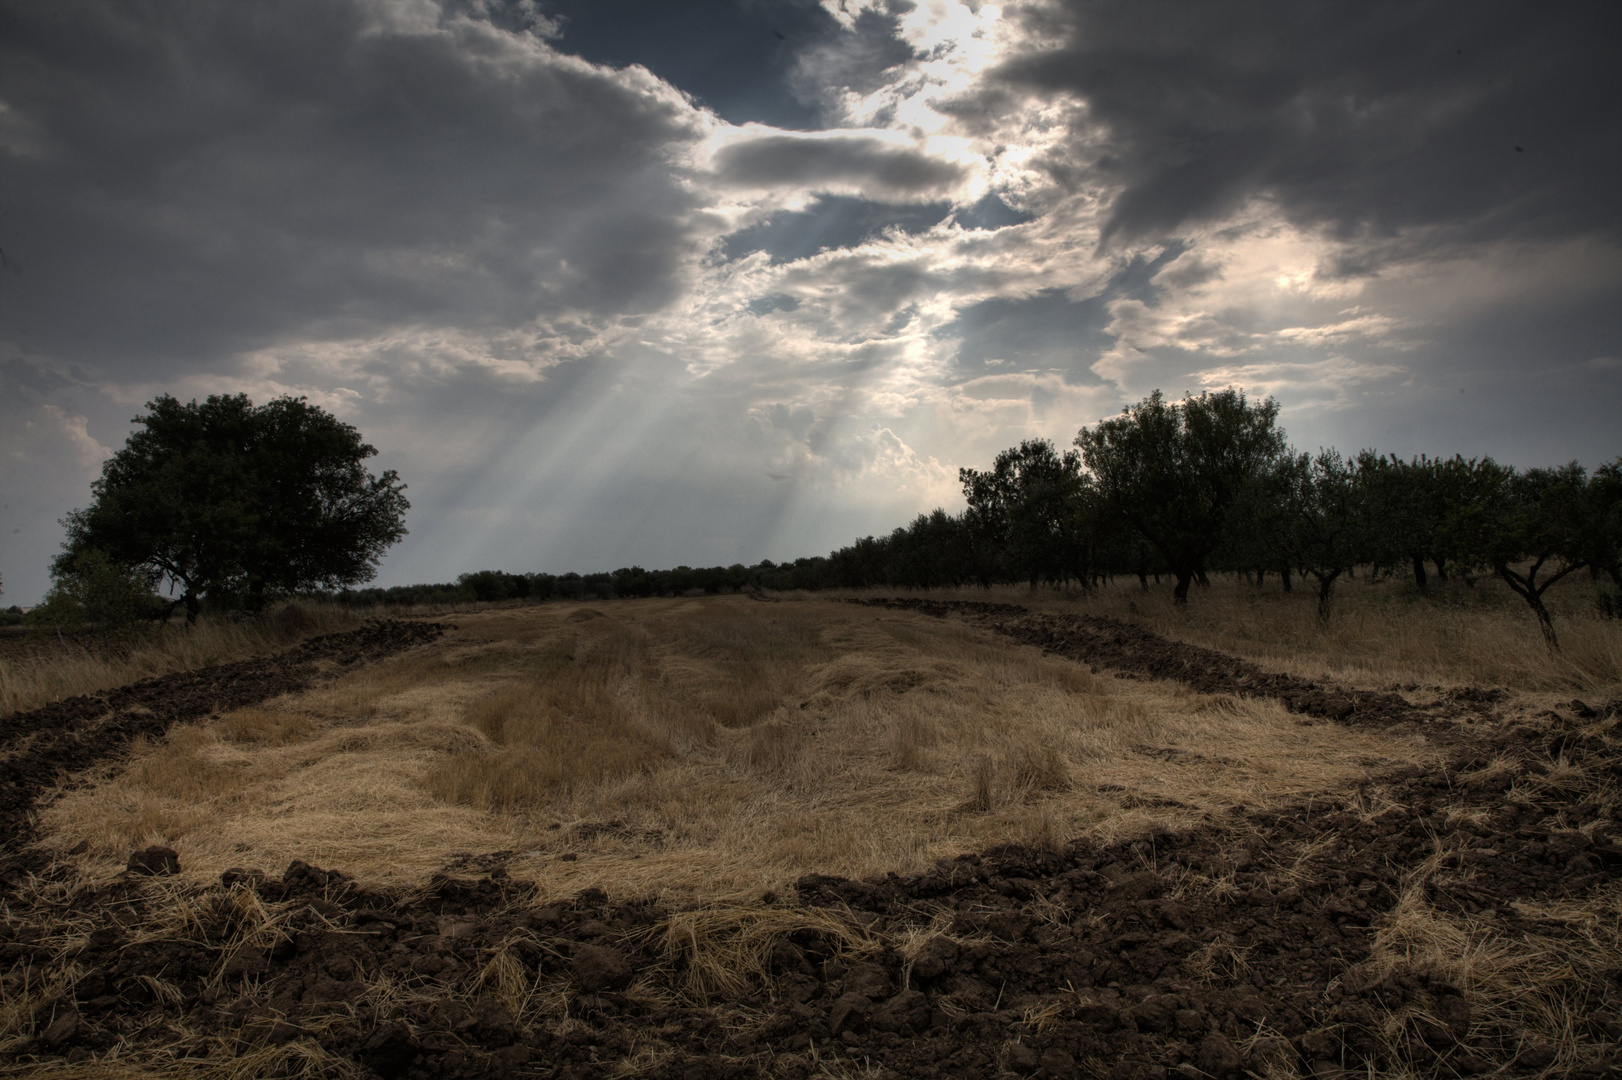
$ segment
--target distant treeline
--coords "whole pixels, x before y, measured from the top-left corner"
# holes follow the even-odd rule
[[[1234,572],[1261,584],[1271,573],[1289,590],[1293,579],[1311,580],[1326,616],[1336,581],[1354,567],[1411,578],[1419,590],[1454,573],[1498,576],[1530,605],[1551,648],[1558,644],[1542,596],[1549,586],[1583,569],[1622,588],[1622,457],[1589,473],[1579,464],[1520,470],[1484,458],[1404,459],[1367,450],[1348,458],[1331,449],[1307,454],[1288,447],[1271,398],[1257,403],[1227,389],[1169,403],[1158,393],[1076,436],[1073,449],[1061,451],[1049,440],[1028,440],[998,455],[988,470],[960,469],[967,509],[954,515],[938,508],[883,536],[865,537],[827,555],[788,562],[650,571],[635,567],[594,574],[510,574],[492,570],[463,575],[454,583],[342,591],[331,598],[349,604],[408,604],[628,597],[767,590],[891,587],[914,589],[1007,583],[1092,588],[1115,577],[1172,578],[1178,603],[1214,572]]]
[[[585,574],[513,573],[489,571],[461,574],[455,582],[358,589],[316,594],[323,599],[360,606],[438,604],[516,600],[579,600],[731,593],[770,590],[816,590],[841,587],[827,572],[831,558],[811,557],[780,565],[767,560],[753,566],[736,565],[701,568],[682,567],[653,571],[634,566],[613,571]]]

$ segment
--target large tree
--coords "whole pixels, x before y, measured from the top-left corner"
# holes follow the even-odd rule
[[[344,587],[371,579],[383,550],[404,536],[405,488],[392,469],[373,477],[363,463],[377,451],[353,428],[301,398],[284,397],[256,407],[244,394],[183,403],[166,395],[151,401],[123,449],[108,460],[93,487],[94,503],[64,519],[69,536],[52,570],[58,578],[72,574],[86,551],[100,551],[114,563],[165,587],[195,620],[202,598],[257,608],[268,598],[306,589]]]
[[[1159,552],[1176,579],[1175,601],[1185,604],[1191,582],[1205,574],[1207,557],[1223,542],[1236,505],[1254,485],[1268,482],[1286,449],[1284,435],[1276,424],[1278,405],[1271,397],[1252,404],[1242,392],[1230,388],[1169,404],[1158,390],[1120,415],[1080,431],[1075,440],[1105,506],[1144,536]]]

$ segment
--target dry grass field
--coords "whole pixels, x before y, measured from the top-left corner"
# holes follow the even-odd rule
[[[277,651],[312,635],[353,629],[374,613],[325,605],[298,603],[285,605],[256,623],[206,617],[190,628],[177,621],[154,633],[121,642],[109,642],[88,634],[66,638],[41,631],[9,632],[0,637],[0,718],[72,695],[91,694],[140,680]]]
[[[199,881],[241,864],[276,869],[297,857],[391,884],[421,879],[459,853],[520,852],[510,871],[559,896],[590,885],[670,900],[749,899],[813,871],[851,876],[915,872],[941,857],[1006,843],[1053,844],[1082,833],[1111,838],[1151,827],[1185,828],[1231,811],[1350,789],[1373,771],[1435,759],[1423,741],[1300,724],[1280,705],[1111,678],[961,624],[822,601],[765,604],[738,597],[522,608],[463,614],[439,647],[356,672],[323,689],[173,730],[163,745],[137,748],[131,764],[104,783],[64,795],[42,817],[46,833],[61,850],[88,843],[92,867],[116,874],[132,848],[165,843]]]
[[[1308,598],[1220,582],[1179,612],[1163,594],[1119,586],[1088,597],[1021,590],[963,593],[1055,614],[1103,614],[1279,672],[1365,691],[1398,689],[1435,718],[1383,727],[1302,717],[1275,696],[1196,692],[1180,681],[1127,678],[1037,650],[981,624],[812,597],[711,597],[487,608],[436,615],[448,629],[435,643],[334,672],[316,687],[178,724],[39,798],[34,844],[49,866],[8,887],[6,940],[41,942],[0,981],[0,1052],[37,1075],[367,1075],[481,1075],[507,1061],[524,1076],[895,1075],[1304,1076],[1356,1064],[1392,1075],[1604,1075],[1621,1040],[1622,893],[1609,873],[1618,803],[1615,703],[1622,701],[1622,630],[1574,601],[1556,608],[1565,652],[1551,658],[1523,606],[1459,584],[1419,601],[1397,584],[1348,582],[1326,626]],[[226,949],[194,999],[172,981],[137,992],[112,1048],[70,1055],[46,1036],[56,1017],[120,1014],[117,994],[88,1000],[96,904],[149,947]],[[396,947],[444,950],[450,969],[358,965],[339,1012],[273,992],[274,967],[230,960],[257,949],[274,959],[311,934],[372,933],[341,891],[395,904]],[[7,699],[27,708],[63,689],[181,668],[189,657],[170,653],[32,669]],[[192,659],[251,654],[299,634],[342,629],[347,616],[307,614]],[[594,988],[580,958],[601,945],[645,962],[630,987]],[[895,983],[860,1022],[835,1019],[864,963]],[[941,940],[960,958],[1008,950],[1026,966],[996,989],[993,959],[923,977]],[[506,1019],[495,1037],[432,1012],[500,1000]],[[178,874],[132,879],[127,857],[154,844],[178,853]],[[273,881],[294,861],[343,870],[346,884],[322,876],[255,893],[253,871]],[[877,1017],[922,985],[924,1012],[893,1025]],[[1222,997],[1243,991],[1282,1003],[1262,1021]],[[1554,876],[1492,859],[1539,859],[1564,843]],[[1166,1028],[1144,1011],[1157,996],[1182,1002]],[[1170,968],[1134,957],[1190,940]],[[1247,917],[1260,895],[1302,914]],[[228,948],[209,936],[221,918],[237,929]],[[377,1048],[390,1024],[411,1052]],[[463,1049],[431,1040],[442,1021]],[[1148,873],[1147,899],[1121,898]]]
[[[1328,622],[1318,620],[1313,591],[1298,584],[1293,594],[1282,593],[1274,576],[1261,589],[1223,575],[1208,588],[1195,588],[1185,609],[1174,606],[1168,585],[1141,592],[1134,581],[1122,581],[1091,594],[1011,587],[933,591],[929,595],[943,599],[996,600],[1041,610],[1097,614],[1139,624],[1165,636],[1244,656],[1269,669],[1361,687],[1414,683],[1449,687],[1490,686],[1524,692],[1583,693],[1614,697],[1622,687],[1622,623],[1602,616],[1595,601],[1599,589],[1584,576],[1562,582],[1545,594],[1562,646],[1559,654],[1549,655],[1528,605],[1495,579],[1434,581],[1425,596],[1404,580],[1369,581],[1366,575],[1339,583]]]

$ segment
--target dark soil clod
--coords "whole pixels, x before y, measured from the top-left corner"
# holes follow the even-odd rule
[[[127,869],[129,873],[147,876],[170,875],[178,873],[180,869],[178,853],[165,846],[153,845],[143,850],[132,852],[128,858]]]

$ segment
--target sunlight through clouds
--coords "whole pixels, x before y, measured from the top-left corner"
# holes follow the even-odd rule
[[[821,7],[742,6],[714,24],[697,9],[626,51],[547,3],[353,3],[218,8],[201,20],[88,3],[74,20],[50,6],[17,9],[20,31],[0,47],[0,155],[12,180],[0,308],[0,388],[32,417],[81,417],[79,446],[121,444],[129,417],[154,393],[300,394],[358,426],[411,485],[412,535],[384,563],[384,581],[442,578],[483,564],[527,571],[709,563],[812,555],[957,499],[956,473],[1033,434],[1060,440],[1157,388],[1173,395],[1232,384],[1280,399],[1285,425],[1302,439],[1425,453],[1475,444],[1511,460],[1564,438],[1559,458],[1599,454],[1619,391],[1614,310],[1622,272],[1614,198],[1605,192],[1616,111],[1564,109],[1598,64],[1584,16],[1568,13],[1529,30],[1497,7],[1482,11],[1473,45],[1439,66],[1416,33],[1369,61],[1346,44],[1382,32],[1375,11],[1112,9],[1063,0],[822,0]],[[60,515],[86,499],[85,478],[72,470],[28,488],[38,506],[5,553],[7,588],[40,589]],[[1530,366],[1548,373],[1537,416],[1580,414],[1558,426],[1498,423],[1525,405],[1501,387]],[[698,92],[688,54],[724,38],[777,58],[706,71]],[[60,424],[8,432],[20,454],[69,437]],[[1535,31],[1570,58],[1552,69],[1516,50]],[[1449,23],[1445,11],[1421,4],[1409,16],[1419,28]],[[1535,102],[1547,139],[1533,138],[1521,102]],[[734,103],[779,100],[770,123]],[[1483,388],[1465,411],[1460,385]]]

